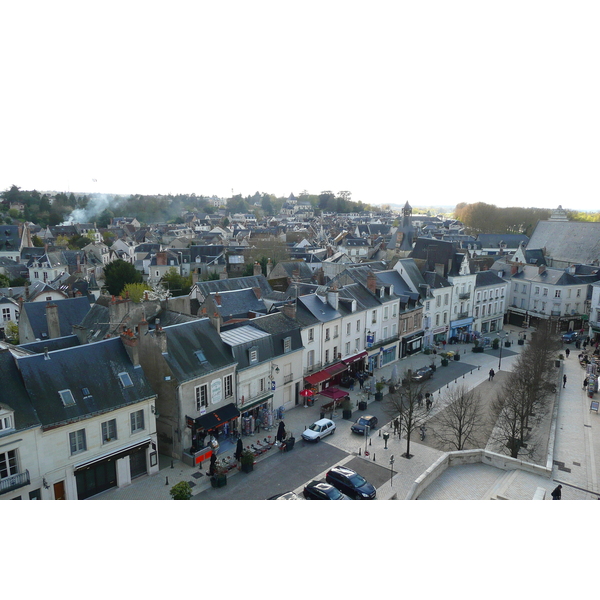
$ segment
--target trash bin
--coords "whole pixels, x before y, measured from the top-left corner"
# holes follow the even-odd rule
[[[285,441],[285,447],[284,451],[287,452],[291,451],[294,447],[295,443],[295,438],[291,437]]]
[[[367,402],[363,400],[364,401],[359,401],[358,405],[358,409],[362,411],[366,410],[367,408]]]

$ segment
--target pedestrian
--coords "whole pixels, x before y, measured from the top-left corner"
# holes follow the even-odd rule
[[[399,429],[399,422],[398,418],[395,418],[393,422],[394,432],[394,434],[398,433]]]
[[[567,377],[566,374],[564,375],[563,376],[563,387],[564,389],[567,381]]]
[[[493,381],[494,375],[495,377],[495,373],[492,367],[489,372],[489,381]]]
[[[562,485],[558,485],[551,493],[552,499],[555,500],[561,500],[561,495]]]
[[[350,379],[350,385],[349,387],[350,391],[354,391],[354,379]]]
[[[570,353],[570,351],[568,347],[565,351],[566,357],[568,360]]]
[[[587,388],[589,380],[587,376],[583,381],[583,389],[585,390]]]
[[[430,410],[432,405],[432,401],[428,398],[426,398],[426,408],[428,412]]]
[[[363,389],[364,380],[362,375],[360,375],[358,376],[359,384],[359,388],[362,389]]]
[[[417,401],[418,407],[421,407],[422,405],[423,398],[423,394],[421,393],[420,392],[417,396]]]

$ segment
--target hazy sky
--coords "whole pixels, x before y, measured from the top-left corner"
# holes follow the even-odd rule
[[[375,204],[453,205],[460,201],[599,210],[599,11],[597,2],[401,2],[262,1],[178,2],[3,2],[0,7],[2,72],[0,162],[0,191],[14,184],[26,189],[119,193],[252,194],[257,191],[281,195],[349,190],[353,199]]]

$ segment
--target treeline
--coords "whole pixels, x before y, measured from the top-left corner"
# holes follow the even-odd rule
[[[482,202],[472,204],[460,203],[454,209],[454,217],[466,225],[470,233],[476,234],[481,233],[520,233],[530,236],[538,221],[549,219],[553,209],[512,207],[504,208]],[[600,221],[600,213],[590,213],[566,210],[569,220],[580,221]]]

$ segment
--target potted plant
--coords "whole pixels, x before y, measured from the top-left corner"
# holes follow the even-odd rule
[[[492,342],[492,348],[495,350],[499,348],[500,342],[498,338],[494,338]]]
[[[475,340],[474,343],[472,350],[472,352],[477,353],[477,352],[482,353],[484,350],[483,346],[480,346],[479,340]]]
[[[383,391],[382,391],[385,386],[385,384],[381,382],[377,382],[379,383],[376,383],[376,387],[375,400],[380,401],[383,399]]]
[[[241,469],[243,472],[248,473],[253,471],[254,459],[254,455],[249,449],[243,449],[240,459]]]
[[[449,363],[449,361],[446,353],[443,353],[441,359],[441,364],[443,367],[447,367]]]
[[[453,357],[454,361],[459,361],[460,359],[460,353],[458,350],[454,355]]]
[[[171,488],[169,492],[173,500],[187,500],[191,499],[192,495],[192,490],[189,482],[185,481],[180,481]]]

